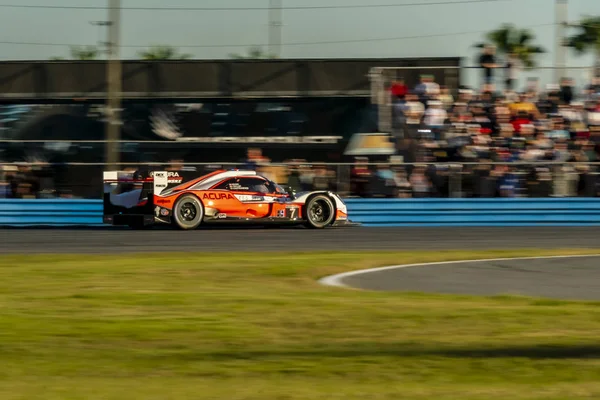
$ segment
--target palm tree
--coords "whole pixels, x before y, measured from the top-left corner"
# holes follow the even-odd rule
[[[173,47],[169,46],[153,46],[149,49],[144,51],[139,52],[138,54],[142,59],[147,60],[159,60],[182,59],[188,59],[192,57],[190,54],[183,53],[179,54],[177,50]]]
[[[510,24],[504,24],[498,29],[491,31],[486,34],[486,39],[494,45],[495,45],[499,53],[504,54],[515,54],[521,61],[526,68],[535,68],[536,64],[534,59],[536,55],[546,53],[545,49],[532,43],[535,37],[531,31],[526,29],[519,29]],[[485,47],[486,43],[479,43],[475,45],[476,49]]]
[[[565,44],[566,46],[574,49],[577,54],[581,55],[587,52],[592,52],[595,59],[595,75],[599,77],[600,69],[600,17],[585,16],[578,24],[572,26],[578,28],[580,32],[566,39]]]
[[[277,58],[277,56],[264,51],[261,47],[257,46],[250,47],[247,52],[247,55],[243,55],[235,53],[230,54],[229,57],[235,59],[273,59]]]

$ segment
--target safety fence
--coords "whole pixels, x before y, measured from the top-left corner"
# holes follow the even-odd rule
[[[459,226],[600,226],[600,199],[581,198],[520,199],[346,199],[350,219],[368,227],[380,227]],[[49,199],[37,200],[5,199],[0,201],[0,226],[102,226],[102,200]]]
[[[550,198],[558,197],[600,198],[600,162],[521,162],[409,163],[395,162],[373,163],[358,161],[354,163],[313,163],[304,162],[272,163],[250,165],[242,163],[153,163],[124,163],[118,169],[132,171],[140,169],[155,170],[182,171],[195,178],[218,169],[252,169],[285,187],[296,191],[331,190],[346,198]],[[0,199],[49,199],[54,198],[97,199],[102,197],[102,172],[108,168],[104,163],[88,163],[54,164],[16,163],[0,164]]]

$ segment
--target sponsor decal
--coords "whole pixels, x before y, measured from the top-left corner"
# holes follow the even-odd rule
[[[223,219],[227,218],[227,215],[224,213],[218,213],[216,216],[217,219]]]
[[[239,201],[244,202],[261,202],[265,201],[265,198],[263,196],[251,195],[235,195],[235,196]]]
[[[170,213],[171,212],[167,209],[156,206],[154,210],[155,212],[156,217],[163,216],[168,216]]]
[[[184,180],[183,179],[179,174],[178,172],[153,171],[151,171],[149,175],[153,178],[163,178],[163,180],[166,176],[168,184],[169,183],[180,183]],[[163,187],[158,185],[157,185],[157,187]]]
[[[150,173],[154,180],[154,190],[156,194],[160,194],[168,186],[168,182],[167,173],[163,171],[158,171],[154,172],[154,171]]]
[[[232,190],[247,190],[250,188],[242,186],[238,183],[230,183],[229,185],[229,189]]]
[[[171,172],[157,171],[153,171],[149,173],[151,177],[165,177],[165,173],[168,178],[175,177],[180,177],[179,173],[177,172]]]
[[[156,201],[156,204],[169,204],[170,202],[170,200],[162,199],[160,199]]]
[[[203,195],[203,199],[217,200],[230,199],[234,199],[234,196],[228,193],[206,193]]]

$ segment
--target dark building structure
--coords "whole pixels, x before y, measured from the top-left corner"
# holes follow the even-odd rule
[[[123,61],[121,132],[122,140],[131,142],[122,144],[122,160],[126,162],[166,161],[175,158],[193,162],[236,162],[244,158],[247,147],[260,147],[266,156],[275,161],[297,158],[319,161],[341,161],[344,148],[354,133],[377,131],[377,114],[370,103],[373,92],[370,72],[377,67],[413,67],[401,71],[401,76],[409,87],[415,87],[422,73],[433,75],[439,84],[455,89],[460,85],[460,58],[419,58],[404,59],[257,60],[177,61]],[[105,139],[106,63],[99,61],[0,62],[0,139],[4,140],[2,158],[21,159],[38,154],[52,155],[52,159],[70,162],[102,162],[104,143],[73,143],[80,140],[99,141]],[[61,145],[40,142],[67,141]]]
[[[459,83],[458,70],[444,67],[460,67],[460,58],[425,58],[401,59],[348,59],[240,60],[122,61],[122,86],[124,99],[227,99],[291,97],[368,97],[371,91],[368,72],[375,67],[414,67],[403,71],[403,77],[408,85],[415,85],[423,72],[433,75],[438,83],[455,89]],[[89,101],[106,99],[106,63],[101,61],[23,61],[23,62],[0,62],[0,101],[9,102],[71,101],[76,98]],[[440,67],[435,69],[419,70],[419,67]]]

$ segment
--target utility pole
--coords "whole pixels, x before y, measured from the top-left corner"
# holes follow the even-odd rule
[[[120,157],[120,149],[119,145],[121,124],[120,117],[122,82],[122,78],[120,55],[120,21],[121,5],[120,0],[109,0],[107,54],[108,52],[107,69],[107,101],[106,144],[106,156],[107,170],[118,170],[118,165]]]
[[[556,45],[555,49],[554,82],[559,83],[560,79],[566,76],[566,58],[567,48],[565,45],[565,31],[568,24],[568,0],[555,0],[555,17]]]
[[[269,53],[273,56],[279,58],[281,51],[281,40],[282,32],[281,34],[282,24],[282,0],[270,0],[269,7]]]
[[[104,27],[108,27],[111,26],[110,21],[92,21],[89,23],[100,28]],[[99,52],[103,53],[107,53],[106,46],[107,46],[107,42],[102,40],[98,40],[98,46]],[[100,30],[101,34],[99,35],[102,36],[103,35],[102,30]]]

